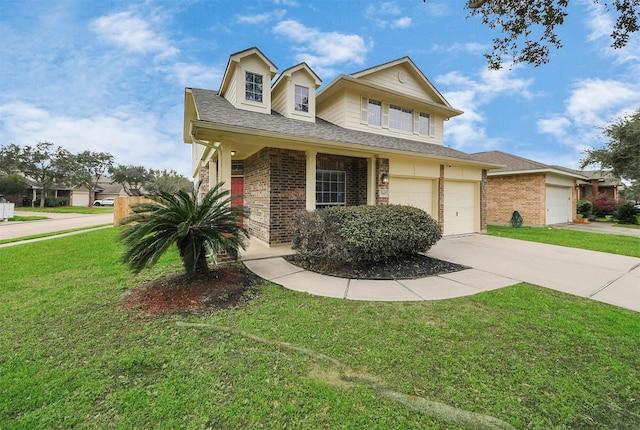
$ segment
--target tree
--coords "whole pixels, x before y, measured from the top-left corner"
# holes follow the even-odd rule
[[[93,205],[99,180],[107,171],[113,167],[114,156],[109,153],[86,150],[75,155],[69,154],[65,168],[69,175],[68,181],[73,185],[83,187],[89,189],[89,206]]]
[[[189,191],[193,190],[194,185],[189,179],[179,174],[174,170],[169,171],[165,170],[149,170],[152,177],[145,185],[145,189],[148,193],[157,194],[163,191],[172,194],[174,194],[181,190],[189,192]]]
[[[28,188],[28,184],[26,180],[21,175],[17,174],[11,174],[9,175],[0,175],[0,195],[9,196],[21,195],[26,188]]]
[[[154,201],[133,206],[133,215],[123,221],[124,228],[120,236],[125,248],[121,261],[128,265],[134,273],[138,273],[146,267],[152,267],[173,243],[177,246],[185,270],[188,275],[203,274],[208,272],[207,254],[211,253],[214,257],[223,251],[234,256],[239,248],[245,249],[243,239],[248,237],[248,231],[239,225],[239,220],[249,215],[248,209],[243,206],[231,206],[230,191],[222,189],[223,183],[219,183],[207,193],[199,203],[195,193],[187,193],[183,189],[174,194],[162,191],[157,194],[147,196]]]
[[[151,174],[144,166],[124,165],[118,165],[109,169],[109,172],[112,177],[112,183],[116,183],[120,184],[124,187],[124,191],[130,196],[141,196],[144,194],[142,189],[151,178]]]
[[[585,150],[585,155],[580,164],[581,169],[591,165],[599,165],[601,169],[611,169],[614,176],[634,181],[640,180],[640,108],[635,113],[626,116],[614,123],[609,125],[603,129],[603,133],[609,140],[603,148]]]
[[[537,66],[548,63],[550,47],[558,49],[563,46],[556,33],[556,27],[562,25],[567,14],[568,0],[468,0],[466,4],[471,16],[481,16],[482,22],[492,29],[499,29],[505,36],[493,38],[493,48],[491,53],[485,54],[490,69],[501,69],[504,56],[511,56],[514,64],[522,62]],[[615,11],[616,21],[611,36],[613,49],[619,49],[627,45],[630,35],[640,30],[640,0],[613,0],[609,1],[593,0],[594,2],[603,4],[606,9]]]
[[[12,144],[0,147],[0,175],[9,175],[14,173],[19,172],[20,156],[22,149],[18,145]]]
[[[2,152],[3,156],[10,160],[14,169],[21,172],[26,177],[31,178],[42,191],[40,202],[40,207],[44,207],[46,197],[48,190],[54,182],[63,180],[64,176],[64,172],[61,168],[63,162],[68,156],[68,152],[60,147],[55,148],[53,143],[47,142],[40,142],[34,147],[29,145],[22,147],[13,144],[3,148]]]

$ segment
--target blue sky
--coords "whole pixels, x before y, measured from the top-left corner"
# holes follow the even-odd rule
[[[635,34],[626,48],[616,51],[609,47],[613,18],[590,0],[570,1],[568,21],[559,31],[565,48],[552,52],[550,64],[536,68],[526,65],[489,72],[483,54],[491,48],[495,32],[482,25],[478,17],[470,18],[462,0],[335,1],[271,0],[175,0],[167,1],[3,0],[0,4],[0,144],[28,145],[46,140],[76,152],[87,149],[111,152],[120,164],[139,164],[158,169],[173,169],[189,177],[191,148],[182,142],[184,87],[197,87],[217,90],[230,54],[256,45],[282,70],[305,60],[327,85],[339,74],[349,74],[408,55],[453,106],[466,112],[445,124],[445,145],[467,152],[500,150],[550,164],[576,167],[585,147],[603,144],[599,128],[640,107],[640,38]]]

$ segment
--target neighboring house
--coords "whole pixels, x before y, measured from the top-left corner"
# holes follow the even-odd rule
[[[63,206],[88,206],[89,202],[89,193],[87,189],[82,187],[76,187],[59,184],[53,184],[47,188],[48,196],[59,200]],[[28,187],[16,202],[16,207],[21,207],[38,206],[40,197],[42,193],[41,187],[32,179],[27,176]]]
[[[490,151],[471,154],[478,160],[499,164],[505,167],[490,170],[488,174],[487,199],[487,222],[497,224],[507,224],[510,220],[514,211],[518,211],[522,217],[524,225],[548,225],[561,223],[572,222],[575,216],[577,199],[576,186],[576,181],[586,179],[579,172],[566,168],[548,165],[499,151]]]
[[[578,181],[578,199],[581,200],[592,199],[604,197],[615,200],[618,200],[620,191],[624,190],[624,185],[620,179],[613,176],[610,171],[594,170],[596,171],[577,171],[576,173],[583,175],[586,179]]]
[[[270,84],[277,73],[277,67],[256,47],[231,54],[218,91],[190,88],[185,90],[184,142],[192,145],[193,178],[203,181],[205,188],[222,181],[252,212],[245,224],[252,236],[270,245],[290,242],[295,213],[338,205],[409,204],[423,209],[439,221],[445,235],[485,231],[486,170],[498,166],[444,146],[444,121],[463,113],[451,106],[411,60],[406,57],[349,75],[341,75],[317,92],[322,81],[305,62],[286,69]]]
[[[96,196],[96,200],[111,197],[111,198],[120,197],[127,197],[128,195],[125,191],[123,185],[116,183],[112,183],[112,179],[105,176],[101,176],[97,183],[98,187]]]

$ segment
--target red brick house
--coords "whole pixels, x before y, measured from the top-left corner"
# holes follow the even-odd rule
[[[246,225],[254,238],[270,245],[290,242],[293,218],[297,212],[338,205],[408,204],[424,209],[438,220],[446,235],[485,231],[486,185],[487,169],[497,166],[444,146],[443,140],[445,120],[463,113],[450,105],[412,61],[406,57],[352,74],[339,76],[319,91],[321,80],[306,63],[302,63],[282,71],[276,79],[277,67],[257,47],[231,54],[218,91],[190,88],[185,90],[184,142],[191,145],[194,179],[203,181],[205,188],[222,180],[252,210]]]
[[[586,179],[578,181],[578,199],[580,200],[595,199],[603,197],[617,201],[619,198],[619,192],[624,189],[624,185],[620,179],[613,176],[609,171],[596,170],[594,171],[579,171]]]
[[[584,176],[573,170],[558,166],[551,166],[521,157],[498,151],[480,152],[472,155],[479,160],[500,164],[505,167],[491,169],[488,173],[487,196],[487,222],[491,224],[507,224],[510,220],[514,211],[518,211],[522,217],[524,225],[548,225],[568,222],[572,222],[575,216],[577,199],[576,186],[578,180],[585,180]]]

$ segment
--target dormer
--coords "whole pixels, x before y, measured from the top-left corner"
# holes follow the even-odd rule
[[[321,80],[305,62],[284,70],[277,79],[272,87],[272,107],[275,111],[288,118],[296,119],[311,122],[315,122],[316,111],[315,104],[315,92],[322,82]]]
[[[236,108],[269,114],[271,113],[271,91],[270,84],[277,72],[277,68],[256,46],[231,55],[221,82],[219,93]]]

